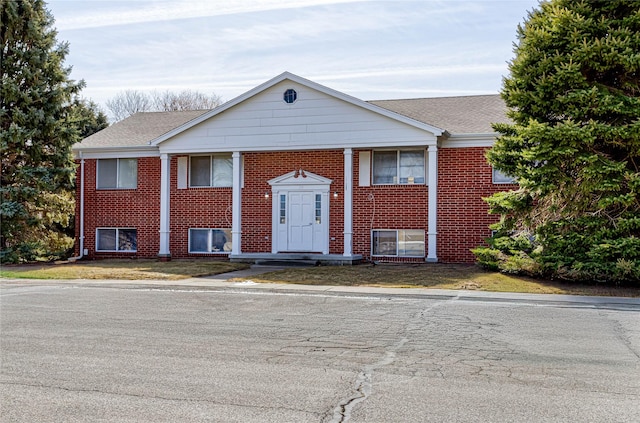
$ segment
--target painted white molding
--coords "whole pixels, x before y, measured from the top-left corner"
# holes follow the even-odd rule
[[[177,162],[177,189],[188,189],[188,169],[189,157],[178,157]]]
[[[360,151],[359,154],[359,172],[358,176],[359,180],[359,186],[363,187],[367,187],[371,185],[371,151]]]
[[[235,150],[232,154],[232,249],[231,254],[236,255],[241,254],[241,203],[242,199],[241,186],[243,169],[242,168],[242,154]]]
[[[344,251],[343,255],[346,257],[352,256],[353,223],[353,150],[347,147],[344,151]]]
[[[76,159],[80,158],[81,153],[84,159],[101,159],[124,158],[158,157],[161,155],[157,147],[144,147],[140,148],[136,147],[95,147],[93,148],[87,148],[83,149],[77,148],[72,150]]]
[[[161,154],[161,171],[160,202],[160,240],[159,257],[170,257],[170,250],[169,246],[170,236],[170,159],[168,154]]]
[[[485,147],[492,147],[500,133],[479,133],[477,134],[453,134],[446,139],[440,142],[440,148],[462,148]]]
[[[426,261],[429,262],[438,262],[437,253],[437,202],[438,194],[437,190],[438,162],[438,148],[435,146],[429,146],[428,149],[428,247]]]

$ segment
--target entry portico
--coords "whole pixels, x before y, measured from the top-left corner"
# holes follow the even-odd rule
[[[271,254],[286,253],[331,254],[329,228],[331,199],[341,197],[343,217],[343,261],[360,260],[363,255],[353,253],[353,150],[360,148],[418,148],[437,153],[437,137],[445,133],[442,129],[411,119],[336,91],[289,73],[284,74],[154,140],[149,144],[157,147],[163,160],[161,176],[163,189],[169,186],[170,171],[164,164],[171,155],[188,155],[208,153],[232,153],[232,246],[230,258],[240,258],[249,254],[243,250],[243,226],[252,222],[243,222],[243,183],[246,177],[242,154],[276,150],[302,154],[309,150],[340,149],[343,153],[343,187],[333,186],[329,177],[298,168],[267,181],[271,188]],[[168,226],[171,203],[163,197],[161,203],[160,257],[171,257]],[[428,261],[436,261],[436,213],[429,213]],[[436,173],[430,172],[428,176],[430,208],[436,209]],[[428,154],[426,169],[437,169],[437,154]],[[295,93],[295,101],[289,103],[285,95]],[[189,175],[179,175],[178,179],[188,179]],[[177,172],[189,172],[185,167]]]

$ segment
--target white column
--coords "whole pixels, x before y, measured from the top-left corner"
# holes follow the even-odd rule
[[[169,259],[171,257],[169,245],[170,237],[170,159],[168,154],[164,153],[161,156],[161,170],[160,201],[160,245],[158,257],[165,259]]]
[[[233,166],[232,175],[233,175],[232,180],[232,248],[231,255],[237,255],[241,253],[241,201],[242,197],[241,192],[241,177],[242,173],[241,162],[241,153],[236,151],[232,155]]]
[[[426,262],[438,262],[437,253],[437,194],[438,160],[437,156],[438,150],[437,146],[433,145],[428,147],[428,230],[428,246]]]
[[[353,221],[353,150],[347,147],[344,151],[344,233],[344,251],[343,255],[346,257],[352,256]]]

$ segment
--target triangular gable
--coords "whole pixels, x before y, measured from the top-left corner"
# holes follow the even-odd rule
[[[149,144],[155,146],[159,146],[166,141],[175,138],[213,118],[233,111],[229,110],[241,105],[283,82],[289,82],[316,91],[334,99],[378,115],[419,130],[425,132],[427,136],[434,139],[444,133],[443,129],[435,127],[361,100],[290,73],[284,72],[278,76],[260,85],[240,96],[154,139]]]
[[[268,181],[268,185],[275,186],[293,185],[297,186],[304,185],[328,185],[332,183],[332,180],[302,169],[298,169],[272,179]]]

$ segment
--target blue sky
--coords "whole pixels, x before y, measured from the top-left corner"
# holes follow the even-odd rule
[[[85,80],[87,84],[82,95],[101,104],[122,90],[133,89],[145,91],[189,89],[218,94],[227,101],[286,70],[364,100],[466,95],[494,93],[499,91],[513,53],[516,29],[528,12],[538,5],[538,0],[407,1],[335,0],[186,0],[154,1],[50,0],[47,5],[54,15],[59,40],[71,43],[66,64],[73,66],[72,78]]]

